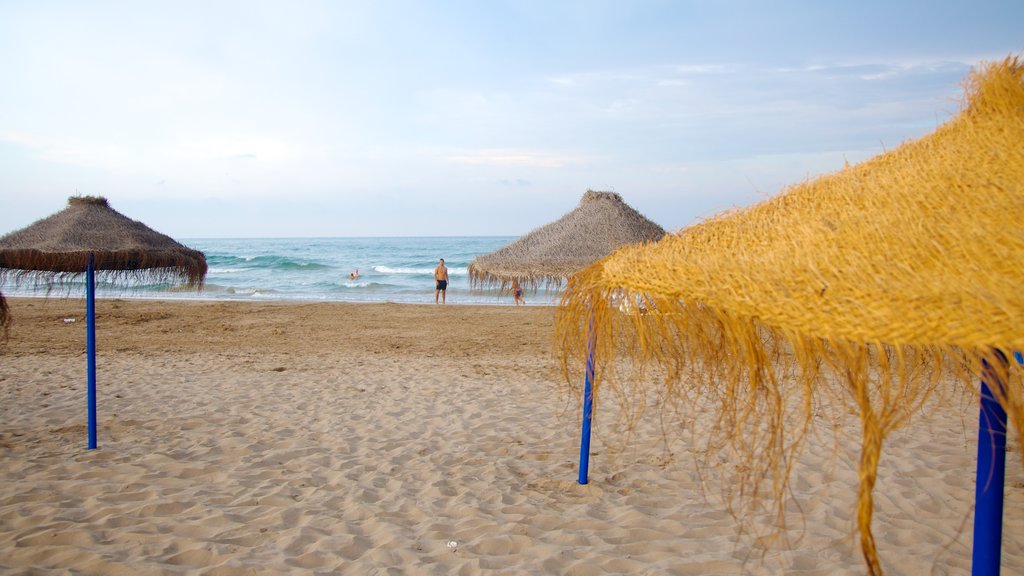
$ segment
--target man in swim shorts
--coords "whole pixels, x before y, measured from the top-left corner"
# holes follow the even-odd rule
[[[434,271],[434,278],[436,283],[435,298],[435,303],[438,303],[438,296],[440,295],[442,303],[446,303],[446,290],[449,278],[447,269],[443,258],[441,258],[438,265]]]

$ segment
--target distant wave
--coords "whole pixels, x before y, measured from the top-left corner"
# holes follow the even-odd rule
[[[208,265],[212,266],[221,265],[241,265],[249,263],[254,258],[250,257],[244,257],[227,255],[207,254],[206,257]]]
[[[411,275],[427,275],[432,276],[434,271],[434,267],[426,268],[398,267],[396,268],[385,266],[375,266],[371,269],[375,272],[382,274],[400,275],[404,274]],[[464,267],[449,267],[448,270],[450,276],[457,275],[455,276],[468,275],[468,268]]]
[[[287,258],[280,256],[261,256],[251,257],[219,256],[209,256],[207,260],[212,270],[216,270],[220,273],[227,273],[235,271],[260,269],[275,270],[306,270],[311,271],[329,269],[333,267],[312,260]]]
[[[381,289],[394,288],[395,285],[385,283],[373,282],[357,282],[345,281],[340,284],[339,289]]]
[[[133,290],[138,295],[149,293],[178,294],[184,296],[206,297],[249,298],[272,297],[281,293],[278,289],[266,287],[246,287],[228,286],[212,283],[205,283],[202,290],[198,291],[193,288],[188,288],[180,286],[173,286],[155,290],[151,289]]]
[[[228,294],[251,296],[256,296],[274,294],[278,292],[277,290],[266,288],[235,288],[229,287],[224,291]]]

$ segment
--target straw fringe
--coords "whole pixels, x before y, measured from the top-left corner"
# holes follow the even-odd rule
[[[699,412],[698,403],[709,402],[719,408],[709,425],[707,442],[693,448],[699,452],[698,464],[730,463],[729,509],[742,517],[762,509],[767,498],[780,527],[786,523],[782,496],[789,493],[790,473],[818,416],[824,413],[837,421],[850,412],[859,415],[863,434],[857,514],[862,549],[871,574],[882,574],[872,533],[873,490],[885,437],[902,425],[931,398],[947,401],[973,392],[971,385],[988,353],[967,353],[955,347],[918,348],[811,338],[768,327],[751,318],[739,318],[701,306],[656,299],[629,292],[599,293],[587,304],[567,296],[559,310],[557,323],[563,374],[571,392],[579,397],[589,327],[578,319],[594,317],[596,367],[593,382],[595,404],[607,393],[619,399],[643,398],[642,380],[623,372],[616,358],[624,354],[640,366],[656,363],[668,368],[665,394],[673,396],[683,417]],[[626,312],[611,303],[645,300],[654,306]],[[1001,376],[1011,389],[1021,390],[1020,374],[1007,371]],[[574,293],[577,282],[587,282],[586,272],[571,279],[566,294]],[[627,422],[639,417],[633,412],[624,417]],[[939,389],[939,383],[952,384],[950,389]]]
[[[20,284],[27,281],[49,285],[58,285],[75,280],[85,274],[90,254],[94,259],[94,264],[97,274],[115,280],[148,278],[158,282],[179,282],[190,288],[202,288],[205,278],[205,258],[202,253],[196,252],[204,265],[200,266],[190,262],[182,265],[182,252],[178,250],[142,252],[135,250],[101,251],[94,252],[82,251],[54,254],[31,249],[11,249],[0,251],[0,284],[9,278]]]
[[[580,397],[587,339],[595,339],[594,398],[610,393],[623,399],[641,397],[643,366],[658,364],[668,371],[663,393],[678,402],[681,420],[699,413],[699,403],[711,402],[719,410],[697,462],[712,468],[728,461],[733,481],[729,508],[748,515],[770,500],[781,527],[791,471],[818,414],[837,421],[856,413],[863,431],[856,522],[868,572],[883,573],[871,528],[878,463],[886,439],[929,400],[946,402],[978,393],[977,380],[984,376],[1005,383],[995,394],[1018,430],[1024,419],[1024,377],[1018,364],[1000,361],[1002,350],[1024,350],[1023,314],[1024,208],[1024,67],[1015,57],[973,73],[966,84],[969,100],[962,114],[929,136],[837,174],[792,187],[778,197],[745,210],[725,214],[646,246],[628,246],[572,276],[566,285],[557,319],[556,340],[568,391]]]

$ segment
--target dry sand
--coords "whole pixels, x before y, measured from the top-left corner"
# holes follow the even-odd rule
[[[86,451],[84,324],[82,299],[11,299],[14,326],[0,357],[0,574],[815,574],[864,574],[851,513],[856,485],[855,442],[846,455],[812,442],[794,473],[788,545],[765,547],[756,522],[746,535],[716,499],[716,486],[704,492],[683,435],[662,435],[657,411],[642,420],[626,445],[609,410],[599,411],[595,423],[590,485],[577,485],[578,407],[557,392],[558,375],[551,352],[552,308],[132,301],[102,300],[98,303],[99,445],[96,451]],[[874,525],[884,568],[891,574],[969,574],[977,416],[972,409],[919,415],[912,430],[891,436],[881,464]],[[1018,452],[1009,453],[1002,573],[1024,573],[1024,477]]]

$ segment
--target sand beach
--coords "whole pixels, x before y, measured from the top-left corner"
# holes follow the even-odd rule
[[[0,574],[574,574],[787,574],[830,575],[866,572],[853,529],[858,430],[837,431],[851,442],[836,447],[830,436],[811,440],[793,475],[789,522],[781,534],[765,521],[740,524],[721,504],[719,487],[697,474],[686,434],[676,434],[656,408],[649,409],[628,438],[607,405],[597,407],[590,485],[576,484],[579,406],[562,392],[552,344],[553,307],[322,303],[318,304],[101,299],[97,304],[99,450],[86,451],[84,300],[11,298],[11,336],[0,349]],[[977,413],[974,409],[931,407],[917,416],[910,429],[893,434],[884,453],[876,494],[875,531],[883,566],[889,574],[969,574]],[[1024,480],[1020,454],[1013,449],[1007,459],[1003,574],[1024,573]]]

